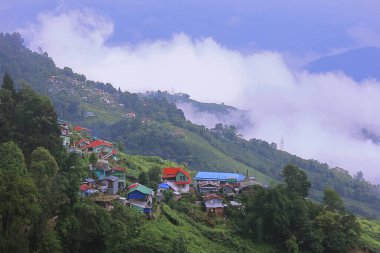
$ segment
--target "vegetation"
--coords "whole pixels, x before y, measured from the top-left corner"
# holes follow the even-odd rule
[[[265,189],[257,187],[251,196],[248,197],[246,211],[247,215],[242,217],[239,224],[240,233],[248,234],[255,241],[262,241],[274,244],[281,248],[285,248],[290,252],[347,252],[351,250],[359,248],[360,232],[360,226],[355,216],[342,210],[338,210],[331,207],[339,206],[341,201],[338,195],[330,189],[325,191],[325,205],[321,205],[311,202],[306,199],[310,185],[307,180],[303,171],[292,165],[288,165],[283,169],[286,185],[279,185],[272,189]],[[298,181],[293,179],[301,177]]]
[[[78,195],[78,190],[83,178],[88,177],[87,160],[75,154],[64,154],[53,104],[49,98],[35,93],[30,87],[15,84],[9,75],[4,75],[3,84],[0,90],[0,198],[2,202],[0,209],[0,252],[173,252],[179,250],[186,252],[346,252],[352,249],[367,249],[378,253],[379,222],[357,218],[347,211],[349,206],[343,206],[339,194],[344,196],[345,203],[354,203],[356,209],[364,205],[376,211],[379,207],[378,188],[365,181],[361,172],[353,177],[341,169],[329,169],[327,165],[296,157],[276,149],[276,145],[253,139],[246,141],[238,136],[234,127],[219,125],[213,131],[186,121],[182,112],[162,98],[151,98],[141,99],[137,95],[118,91],[108,84],[92,83],[68,68],[59,71],[47,54],[22,50],[22,40],[18,35],[0,34],[1,69],[32,81],[33,88],[49,93],[46,79],[52,74],[59,74],[70,80],[79,80],[85,84],[123,99],[125,108],[141,113],[134,119],[127,119],[110,125],[103,123],[94,123],[95,129],[100,135],[125,144],[127,153],[148,155],[163,154],[163,158],[143,156],[120,155],[132,175],[154,185],[159,178],[158,167],[177,166],[176,162],[182,162],[181,166],[200,169],[215,165],[216,169],[251,173],[266,180],[276,182],[269,189],[257,187],[241,197],[245,210],[228,209],[226,221],[207,215],[194,202],[198,197],[190,195],[176,202],[167,193],[166,204],[156,205],[155,219],[149,222],[138,212],[120,205],[109,211],[97,205],[90,199],[83,198]],[[55,104],[56,108],[63,108],[63,115],[69,111],[80,111],[72,116],[81,119],[80,106],[72,106],[63,99],[61,105]],[[310,190],[320,196],[321,205],[308,200]],[[29,66],[36,59],[41,65]],[[19,61],[19,65],[15,64],[12,54]],[[283,176],[286,184],[278,184]]]

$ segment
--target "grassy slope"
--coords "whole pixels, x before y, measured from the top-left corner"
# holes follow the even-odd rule
[[[369,249],[373,252],[380,253],[380,220],[366,220],[363,219],[359,220],[361,227],[361,239],[364,246]]]
[[[171,209],[167,206],[163,206],[167,214],[163,215],[156,219],[147,223],[142,227],[140,236],[133,241],[131,243],[132,248],[139,250],[142,252],[171,252],[173,245],[173,240],[181,236],[185,239],[188,251],[196,253],[207,252],[207,253],[230,252],[251,252],[264,253],[275,252],[269,245],[261,245],[255,244],[247,239],[243,239],[235,235],[227,228],[211,228],[199,223],[194,224],[188,216],[184,214]],[[167,218],[167,215],[174,218],[180,224],[176,225]],[[147,243],[147,238],[149,238],[149,243]]]
[[[186,130],[185,138],[180,140],[182,142],[190,148],[195,156],[202,160],[207,161],[207,168],[204,168],[205,172],[210,170],[215,171],[219,170],[229,172],[237,172],[245,174],[247,170],[249,175],[255,176],[258,181],[268,183],[275,182],[278,181],[260,172],[237,161],[229,156],[218,150],[211,145],[205,140],[199,136]]]

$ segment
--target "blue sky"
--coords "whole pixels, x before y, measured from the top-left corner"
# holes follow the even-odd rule
[[[35,22],[39,13],[49,11],[58,11],[64,9],[91,9],[100,15],[108,17],[114,24],[114,32],[107,42],[111,45],[123,43],[138,43],[142,41],[162,39],[168,39],[175,33],[184,33],[193,38],[211,37],[223,46],[245,52],[250,52],[256,50],[274,50],[287,53],[300,57],[310,54],[324,55],[335,51],[370,45],[375,45],[379,44],[380,19],[376,18],[380,10],[380,5],[376,0],[352,1],[337,0],[333,1],[312,1],[294,0],[289,1],[271,0],[264,1],[246,0],[229,1],[221,0],[178,0],[168,1],[146,0],[85,0],[81,1],[33,0],[22,0],[18,1],[0,0],[0,22],[3,30],[12,31],[31,23]]]

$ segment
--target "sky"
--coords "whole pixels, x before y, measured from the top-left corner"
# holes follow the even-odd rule
[[[40,47],[50,55],[59,67],[69,66],[76,72],[85,74],[88,79],[112,83],[115,87],[134,92],[149,90],[164,90],[189,93],[192,98],[205,102],[226,103],[248,111],[254,126],[244,129],[245,138],[258,138],[279,143],[283,138],[285,150],[302,157],[314,159],[347,169],[352,173],[362,170],[369,181],[380,183],[380,147],[362,138],[361,129],[365,127],[380,135],[380,118],[373,108],[380,108],[380,84],[374,80],[366,80],[358,83],[341,73],[310,74],[302,69],[305,64],[320,57],[356,48],[368,46],[380,46],[380,4],[373,0],[350,1],[300,0],[279,1],[271,0],[264,1],[184,0],[111,0],[85,1],[30,0],[10,1],[0,0],[0,30],[5,32],[18,31],[24,36],[26,46],[34,50]]]

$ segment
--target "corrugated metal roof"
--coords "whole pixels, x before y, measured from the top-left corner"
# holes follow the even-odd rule
[[[137,184],[137,186],[132,188],[127,192],[130,193],[134,191],[139,191],[144,194],[148,194],[147,195],[151,194],[153,190],[141,184]]]
[[[220,180],[235,179],[238,181],[243,181],[245,178],[245,176],[235,173],[214,172],[213,172],[198,172],[194,179],[197,180]]]

